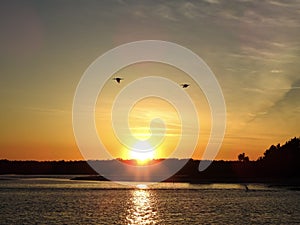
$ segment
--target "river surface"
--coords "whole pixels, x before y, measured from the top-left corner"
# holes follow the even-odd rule
[[[295,191],[284,188],[269,187],[263,184],[248,184],[249,191],[245,191],[245,186],[241,184],[205,184],[171,183],[161,183],[155,185],[132,183],[128,186],[111,182],[87,181],[72,181],[65,177],[55,177],[46,178],[30,177],[32,178],[14,177],[0,179],[0,224],[127,224],[173,224],[276,224],[300,224],[300,191]]]

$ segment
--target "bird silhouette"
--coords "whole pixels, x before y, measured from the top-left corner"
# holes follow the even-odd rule
[[[182,86],[182,88],[187,88],[191,85],[190,84],[184,83],[179,86]]]
[[[116,77],[112,79],[114,80],[118,83],[122,82],[120,81],[123,80],[123,79],[124,78]]]

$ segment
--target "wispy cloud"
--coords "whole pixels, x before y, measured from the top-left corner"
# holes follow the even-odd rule
[[[283,73],[283,70],[273,69],[269,72],[274,73]]]
[[[187,2],[183,3],[179,9],[183,16],[185,16],[187,18],[192,19],[196,18],[199,14],[199,9],[194,3],[190,2]]]
[[[177,19],[175,15],[174,10],[169,6],[165,4],[161,4],[160,6],[159,4],[155,11],[155,14],[161,18],[171,21],[177,21]]]
[[[25,107],[24,109],[28,111],[37,112],[35,113],[51,114],[61,114],[70,113],[70,111],[64,109],[54,108],[50,108],[44,107],[46,108],[40,107]]]
[[[203,0],[206,2],[213,4],[220,4],[220,1],[218,0]]]

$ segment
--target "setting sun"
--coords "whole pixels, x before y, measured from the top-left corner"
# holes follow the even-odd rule
[[[141,141],[137,143],[136,143],[133,150],[130,151],[130,158],[136,160],[138,164],[139,165],[143,165],[147,164],[150,160],[154,159],[155,153],[155,151],[150,144],[146,141]]]
[[[147,164],[150,160],[154,159],[155,154],[155,150],[151,144],[149,142],[145,141],[140,141],[135,144],[133,149],[130,152],[130,158],[136,160],[138,165],[143,165]]]
[[[154,150],[151,152],[142,152],[132,151],[130,152],[131,158],[132,159],[136,160],[139,166],[140,165],[144,165],[146,164],[153,159],[154,159]]]

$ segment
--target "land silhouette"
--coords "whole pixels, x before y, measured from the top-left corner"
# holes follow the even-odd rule
[[[256,160],[251,161],[248,156],[244,153],[239,154],[236,161],[222,161],[224,160],[213,161],[209,167],[203,172],[198,172],[199,160],[189,159],[183,168],[178,171],[175,175],[166,180],[170,182],[188,182],[192,183],[221,182],[230,182],[249,183],[254,182],[277,183],[300,184],[300,138],[295,137],[291,139],[284,144],[271,145],[270,148],[265,151],[263,155]],[[89,165],[88,161],[11,161],[4,159],[0,161],[0,175],[14,174],[21,175],[74,175],[74,179],[85,180],[106,180],[106,178],[98,175]],[[102,160],[92,161],[95,163],[104,164],[112,173],[119,174],[123,172],[114,169],[118,160],[131,165],[137,165],[136,160],[127,160],[118,159],[114,160]],[[185,159],[157,159],[150,162],[157,163],[162,160],[166,160],[171,163],[176,163],[180,160]],[[125,176],[123,180],[127,180]]]

